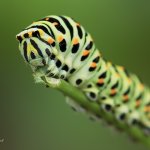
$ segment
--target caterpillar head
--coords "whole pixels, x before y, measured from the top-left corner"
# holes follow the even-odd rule
[[[48,62],[48,57],[52,54],[53,48],[55,45],[54,39],[53,38],[50,34],[45,26],[41,24],[41,25],[35,23],[33,24],[18,34],[17,34],[16,38],[18,39],[19,43],[19,49],[21,53],[21,54],[26,62],[32,66],[37,67],[42,66],[46,66],[46,65]]]

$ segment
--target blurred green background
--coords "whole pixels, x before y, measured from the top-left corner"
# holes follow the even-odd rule
[[[64,95],[57,91],[52,89],[47,89],[42,85],[34,84],[34,83],[30,68],[26,66],[18,50],[18,43],[15,39],[15,35],[32,22],[45,16],[53,14],[60,15],[64,14],[72,17],[79,21],[93,36],[97,45],[107,59],[113,61],[114,63],[123,65],[140,76],[144,82],[150,85],[150,58],[150,0],[101,0],[77,0],[73,1],[69,0],[44,0],[40,1],[36,0],[29,0],[23,1],[17,0],[7,1],[1,0],[0,5],[0,41],[1,45],[0,80],[0,149],[5,150],[57,150],[69,150],[67,149],[76,150],[113,150],[111,149],[118,150],[120,149],[125,150],[131,149],[139,150],[148,149],[144,146],[133,142],[123,133],[114,132],[106,126],[99,123],[94,123],[82,115],[74,112],[66,105]]]

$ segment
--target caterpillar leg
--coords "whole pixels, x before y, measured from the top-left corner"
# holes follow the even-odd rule
[[[59,72],[55,69],[56,67],[55,62],[56,61],[52,60],[48,63],[48,67],[46,72],[46,76],[50,76],[51,77],[57,74]]]
[[[59,76],[59,78],[63,79],[66,78],[67,74],[68,73],[64,70],[61,70]]]
[[[47,70],[47,68],[39,68],[38,71],[34,72],[33,75],[34,79],[36,83],[44,83],[46,86],[47,87],[49,86],[45,83],[48,82],[48,84],[49,84],[53,87],[55,87],[59,85],[61,81],[61,79],[58,79],[51,77],[50,78],[48,74],[46,74]],[[42,77],[45,77],[46,81],[47,82],[43,81]]]
[[[71,98],[67,96],[66,97],[66,103],[75,111],[84,113],[87,111],[82,107],[76,102],[74,102],[76,101]]]
[[[127,121],[124,119],[128,118],[126,116],[128,112],[128,110],[127,106],[123,105],[119,106],[115,105],[115,103],[113,99],[111,97],[107,96],[100,96],[99,101],[98,99],[99,106],[100,104],[100,109],[105,116],[106,121],[109,123],[113,123],[113,124],[115,123],[116,124],[116,128],[119,130],[122,130],[124,125],[128,125],[124,123]]]
[[[85,108],[76,102],[74,102],[76,101],[69,97],[66,97],[66,102],[74,111],[79,112],[80,112],[87,115],[88,116],[90,120],[95,121],[99,121],[100,119],[100,117],[95,115],[96,114],[92,114],[92,112],[90,112]]]
[[[52,60],[48,63],[48,67],[46,71],[46,76],[48,77],[52,77],[58,79],[58,78],[61,79],[65,79],[67,75],[67,71],[65,69],[67,68],[63,67],[67,65],[63,64],[63,66],[61,69],[60,64],[57,63],[61,61],[57,60]]]
[[[134,119],[138,119],[138,114],[135,113],[135,112],[131,114],[130,115],[129,110],[127,106],[125,105],[115,105],[114,100],[112,98],[104,96],[102,96],[99,101],[100,102],[100,106],[104,113],[105,112],[108,116],[109,114],[111,118],[119,124],[123,122],[127,124],[126,125],[131,123]]]
[[[53,68],[50,73],[47,74],[48,77],[53,77],[57,79],[58,77],[59,79],[59,70],[57,68]]]
[[[105,96],[102,96],[102,98],[101,96],[99,100],[101,109],[105,112],[108,113],[112,112],[114,108],[114,103],[113,99],[110,98]]]
[[[45,84],[45,82],[40,78],[46,74],[43,72],[44,71],[39,69],[39,71],[34,72],[33,75],[34,79],[36,83],[41,83]]]

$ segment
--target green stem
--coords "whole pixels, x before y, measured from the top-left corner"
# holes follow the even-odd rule
[[[48,82],[48,81],[44,75],[42,78],[42,79],[48,86],[56,89],[62,92],[66,95],[71,98],[81,106],[83,106],[88,111],[94,114],[96,114],[96,116],[100,116],[106,120],[108,122],[112,121],[113,118],[108,118],[106,114],[104,112],[100,111],[99,105],[98,105],[95,103],[90,102],[86,97],[81,90],[67,83],[66,81],[62,80],[61,80],[60,84],[59,84],[55,86]],[[150,136],[147,136],[143,134],[143,131],[137,127],[135,127],[123,126],[122,129],[125,129],[129,134],[130,135],[135,139],[141,142],[146,145],[150,148]]]

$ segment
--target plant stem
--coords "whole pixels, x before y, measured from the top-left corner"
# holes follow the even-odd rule
[[[71,98],[81,106],[85,108],[87,108],[85,109],[95,115],[103,118],[108,122],[113,121],[111,120],[115,118],[108,118],[106,114],[104,112],[100,111],[100,109],[99,105],[96,104],[98,103],[94,103],[90,102],[80,89],[77,88],[67,83],[66,81],[62,80],[61,81],[58,85],[54,87],[51,83],[50,84],[45,76],[43,76],[42,79],[48,86],[56,89],[62,92],[67,96]],[[123,126],[122,129],[122,130],[125,129],[132,138],[141,142],[146,145],[150,148],[150,136],[148,136],[144,135],[142,130],[138,127],[134,126]],[[125,123],[122,124],[124,125]]]

